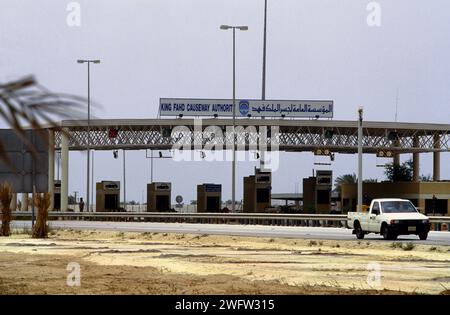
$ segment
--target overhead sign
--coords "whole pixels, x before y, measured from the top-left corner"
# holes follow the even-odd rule
[[[333,101],[303,100],[270,100],[240,99],[236,101],[236,117],[281,117],[304,118],[333,118]],[[161,98],[159,112],[161,116],[188,116],[233,117],[233,101],[228,99],[190,99],[168,98]]]

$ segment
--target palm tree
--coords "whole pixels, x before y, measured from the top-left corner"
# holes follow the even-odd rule
[[[28,76],[21,79],[4,84],[0,84],[0,120],[4,120],[10,127],[20,138],[34,155],[36,152],[32,143],[27,139],[25,130],[30,128],[36,131],[42,138],[46,145],[48,141],[48,138],[43,127],[49,127],[58,130],[61,128],[56,124],[56,119],[75,119],[83,117],[85,111],[83,109],[85,102],[84,98],[66,94],[56,94],[49,91],[37,82],[33,76]],[[10,162],[4,146],[0,138],[0,160],[10,165]]]
[[[351,174],[347,174],[339,176],[335,179],[335,191],[339,193],[340,195],[341,191],[341,185],[344,184],[356,184],[357,182],[357,177],[355,173]]]
[[[409,161],[406,161],[400,165],[395,164],[391,163],[387,165],[385,170],[385,174],[388,180],[392,182],[411,182],[413,179],[413,164],[412,160],[407,160]]]

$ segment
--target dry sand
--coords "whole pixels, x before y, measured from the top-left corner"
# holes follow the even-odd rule
[[[148,233],[132,233],[89,231],[57,230],[46,240],[35,240],[24,234],[16,234],[8,238],[0,237],[0,294],[377,294],[412,293],[439,294],[450,288],[450,246],[417,245],[410,250],[392,247],[393,242],[377,241],[321,241],[182,234]],[[71,261],[81,265],[81,287],[68,287],[65,281],[69,272],[65,269]],[[371,266],[379,266],[381,271],[380,283],[367,281]]]

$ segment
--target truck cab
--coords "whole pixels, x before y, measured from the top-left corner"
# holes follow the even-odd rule
[[[428,217],[420,213],[416,208],[409,200],[401,199],[374,199],[371,203],[368,212],[349,212],[347,219],[348,227],[351,228],[358,239],[363,239],[365,234],[372,233],[376,233],[380,234],[386,239],[394,240],[400,235],[408,235],[413,234],[418,235],[421,240],[426,240],[430,229],[430,223]]]

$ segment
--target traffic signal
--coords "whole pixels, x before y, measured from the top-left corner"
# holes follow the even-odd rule
[[[109,128],[108,132],[108,136],[110,139],[117,138],[118,134],[118,129],[113,128]]]

